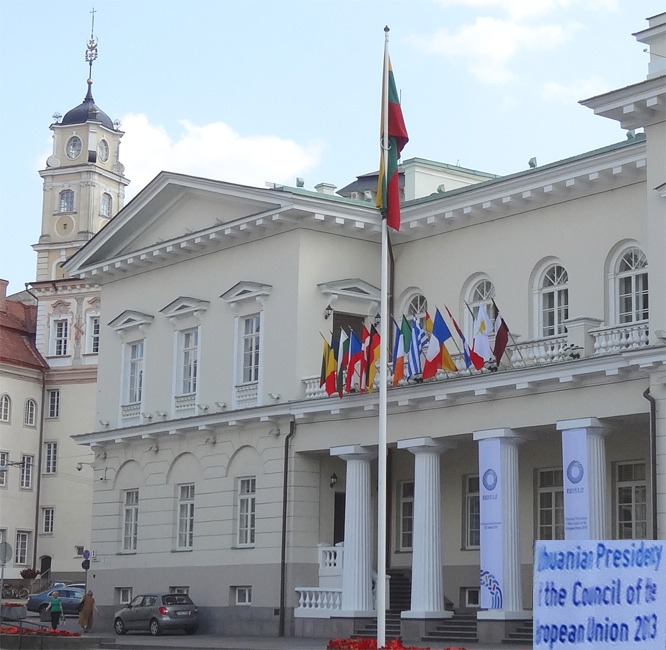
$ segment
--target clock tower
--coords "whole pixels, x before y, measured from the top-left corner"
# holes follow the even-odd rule
[[[123,132],[119,130],[119,123],[114,123],[94,102],[92,92],[92,64],[97,56],[97,41],[91,33],[86,50],[86,59],[89,64],[86,95],[82,103],[69,111],[61,118],[56,114],[56,122],[49,126],[53,132],[53,151],[46,161],[46,168],[39,172],[43,180],[43,202],[41,236],[33,247],[37,254],[36,281],[59,280],[67,277],[61,267],[63,262],[94,236],[124,205],[124,191],[129,182],[124,175],[124,168],[119,158],[119,147]]]

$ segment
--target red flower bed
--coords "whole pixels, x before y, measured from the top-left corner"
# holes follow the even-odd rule
[[[327,646],[327,650],[429,650],[429,648],[419,648],[405,647],[400,639],[394,640],[387,640],[385,645],[378,649],[376,638],[343,639],[339,639],[330,640]],[[462,647],[450,647],[443,650],[466,650]]]
[[[76,632],[71,632],[66,630],[36,629],[20,628],[16,626],[5,626],[0,628],[0,634],[5,634],[16,635],[21,634],[23,635],[42,636],[78,637],[80,634]]]
[[[17,603],[12,602],[8,603],[2,603],[2,607],[6,607],[8,608],[15,607],[23,607],[24,605],[24,603]]]

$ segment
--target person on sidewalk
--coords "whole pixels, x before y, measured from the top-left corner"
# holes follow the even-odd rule
[[[83,597],[79,605],[79,611],[78,622],[84,633],[89,632],[92,626],[93,618],[93,611],[100,612],[96,606],[92,591],[90,589]]]
[[[51,596],[49,604],[46,609],[46,611],[50,611],[51,617],[51,626],[53,630],[57,629],[62,613],[62,603],[58,592],[54,591]]]

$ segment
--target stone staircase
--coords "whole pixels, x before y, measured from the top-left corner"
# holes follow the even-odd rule
[[[517,629],[513,632],[509,633],[507,637],[503,641],[503,643],[515,643],[519,642],[529,644],[531,644],[533,639],[533,620],[527,620],[521,622]]]
[[[386,639],[397,639],[401,638],[401,610],[386,610],[385,635]],[[377,638],[377,618],[367,621],[364,625],[357,626],[352,638]]]
[[[478,641],[477,630],[477,623],[475,614],[460,613],[456,613],[452,618],[437,622],[428,630],[428,634],[422,638],[423,642],[434,645],[443,642],[474,642]]]

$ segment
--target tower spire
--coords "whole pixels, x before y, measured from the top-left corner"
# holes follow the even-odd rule
[[[97,46],[98,42],[94,35],[94,22],[96,10],[93,8],[91,12],[92,17],[91,22],[91,35],[86,47],[85,58],[89,66],[89,75],[87,81],[88,87],[87,98],[92,99],[91,87],[93,82],[92,79],[92,66],[97,57]]]

